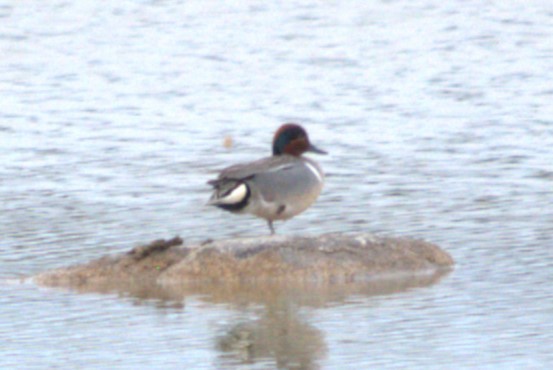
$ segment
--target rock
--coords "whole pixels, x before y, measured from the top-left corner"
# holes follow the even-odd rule
[[[346,283],[372,280],[377,278],[421,274],[450,268],[454,263],[450,255],[437,246],[427,242],[405,238],[383,237],[367,233],[351,235],[334,233],[314,237],[272,236],[211,241],[202,244],[185,247],[181,239],[161,240],[136,248],[125,254],[103,258],[81,265],[58,269],[37,275],[34,279],[38,284],[82,289],[92,285],[101,286],[108,290],[113,286],[123,284],[166,285],[193,283],[280,282],[305,282]]]
[[[137,247],[124,254],[113,256],[106,256],[85,264],[56,269],[35,276],[33,280],[39,284],[47,286],[58,286],[76,288],[93,284],[99,286],[103,285],[118,284],[123,282],[130,283],[150,284],[155,281],[163,270],[180,261],[188,254],[188,248],[173,248],[182,245],[183,241],[178,237],[168,240],[156,240],[147,245]]]

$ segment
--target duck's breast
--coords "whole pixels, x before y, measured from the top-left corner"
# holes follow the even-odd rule
[[[296,158],[294,157],[285,163],[266,171],[257,174],[249,181],[252,191],[255,204],[251,211],[258,216],[268,219],[287,219],[296,215],[302,212],[310,206],[318,197],[322,189],[324,181],[324,175],[317,163],[307,158]]]

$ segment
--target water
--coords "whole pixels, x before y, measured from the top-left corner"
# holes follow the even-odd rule
[[[371,368],[551,368],[553,364],[553,186],[553,87],[553,6],[548,2],[399,1],[289,2],[280,4],[222,3],[191,1],[45,2],[2,0],[0,6],[0,274],[0,368],[21,369],[78,368],[138,369],[143,368]],[[254,292],[205,290],[146,294],[138,290],[100,293],[44,289],[17,279],[50,269],[124,251],[139,243],[178,234],[191,243],[205,239],[267,233],[263,221],[229,215],[203,205],[210,194],[205,182],[224,166],[268,154],[273,131],[286,120],[304,123],[314,143],[331,153],[317,158],[329,175],[325,189],[315,207],[291,221],[276,224],[278,234],[366,231],[423,238],[437,243],[452,254],[458,264],[451,274],[418,285],[331,292],[316,290]],[[233,148],[222,146],[225,136],[233,137]]]

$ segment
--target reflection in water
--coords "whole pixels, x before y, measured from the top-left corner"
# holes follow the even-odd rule
[[[236,324],[231,327],[224,336],[217,339],[217,349],[221,351],[221,364],[228,363],[233,359],[243,363],[252,363],[269,359],[276,364],[279,368],[304,369],[318,368],[317,363],[327,353],[322,331],[318,330],[301,319],[294,307],[286,306],[284,302],[282,307],[273,307],[267,308],[260,318],[254,321]]]
[[[219,361],[222,368],[230,363],[245,363],[270,362],[281,368],[316,369],[327,352],[324,333],[313,326],[301,313],[303,307],[323,309],[345,304],[354,297],[358,299],[403,292],[413,288],[429,286],[439,281],[449,271],[443,270],[430,274],[413,276],[406,278],[385,279],[359,283],[338,284],[296,283],[251,283],[213,284],[202,283],[194,284],[172,284],[160,285],[156,283],[140,282],[122,283],[114,281],[81,285],[73,289],[81,293],[114,293],[132,300],[137,305],[154,305],[160,309],[186,309],[186,302],[188,298],[198,299],[211,305],[223,305],[241,316],[236,322],[232,322],[222,329],[223,333],[215,338],[215,347],[220,353]],[[252,306],[257,314],[255,319],[250,319]]]

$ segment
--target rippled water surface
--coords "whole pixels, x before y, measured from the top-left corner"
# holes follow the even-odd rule
[[[0,369],[82,368],[124,369],[317,368],[553,368],[553,75],[553,4],[545,1],[376,1],[259,3],[184,1],[0,1],[0,344]],[[193,292],[143,294],[140,290],[106,294],[46,289],[18,279],[50,269],[124,251],[142,242],[178,234],[191,243],[205,239],[268,233],[263,222],[253,218],[233,216],[204,206],[210,192],[205,182],[223,166],[268,155],[273,131],[286,120],[304,124],[313,142],[331,153],[317,158],[329,176],[322,197],[308,212],[276,227],[278,233],[369,232],[417,237],[437,243],[452,254],[457,263],[454,272],[414,284],[335,291],[282,289],[258,291],[204,289]],[[232,148],[222,145],[225,138],[232,138]]]

